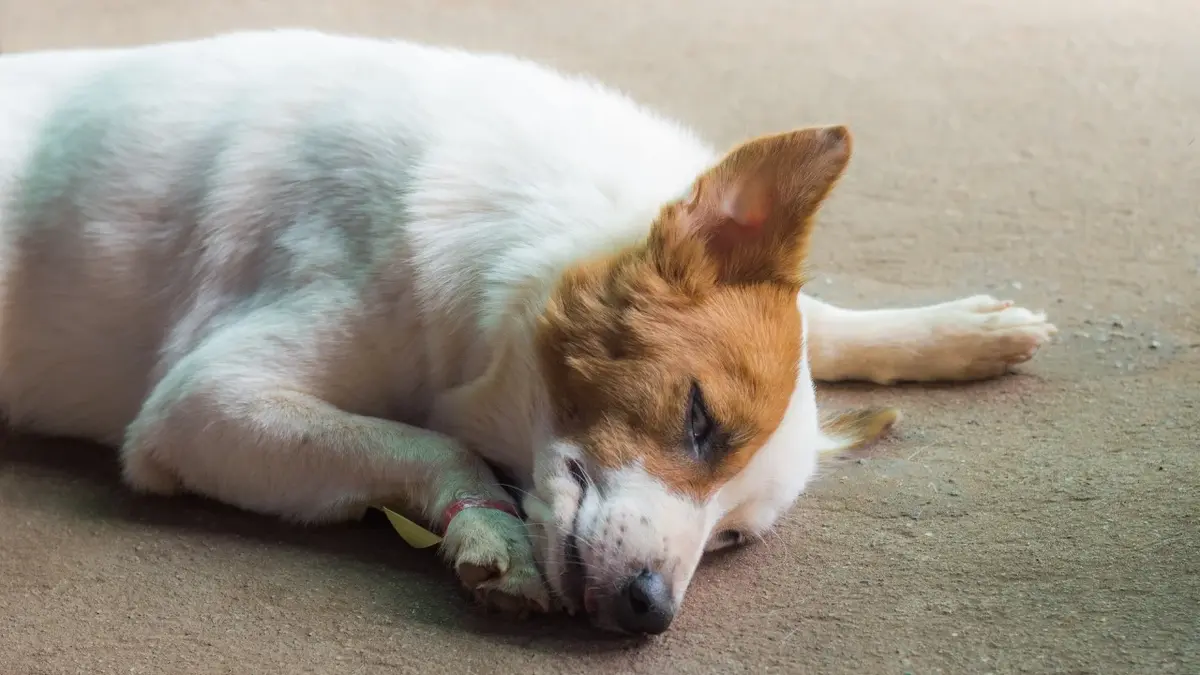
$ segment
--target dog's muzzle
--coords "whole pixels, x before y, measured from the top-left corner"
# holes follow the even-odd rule
[[[578,522],[572,524],[572,533],[567,536],[565,544],[565,564],[564,591],[577,600],[592,620],[602,625],[613,626],[624,632],[643,635],[660,634],[668,629],[676,613],[675,601],[667,580],[658,572],[647,568],[622,580],[617,586],[619,591],[606,601],[599,601],[593,589],[587,587],[586,565],[579,552],[579,541],[575,533]],[[580,506],[586,495],[589,483],[581,466],[573,461],[569,464],[572,477],[580,487]],[[577,505],[576,520],[580,510]]]

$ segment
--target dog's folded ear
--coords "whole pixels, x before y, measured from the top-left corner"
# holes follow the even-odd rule
[[[807,250],[812,217],[845,170],[851,155],[851,135],[844,126],[808,128],[754,139],[734,148],[716,165],[697,178],[690,193],[655,224],[655,243],[668,250],[702,254],[712,265],[718,283],[748,283],[767,281],[800,284],[803,264]]]

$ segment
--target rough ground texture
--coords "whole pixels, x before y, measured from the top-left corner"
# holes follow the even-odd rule
[[[674,630],[643,645],[601,638],[566,620],[513,624],[477,616],[429,554],[409,550],[381,523],[313,530],[293,528],[198,501],[136,499],[119,486],[112,453],[89,446],[11,437],[0,447],[0,673],[550,673],[603,668],[619,672],[1070,673],[1200,673],[1200,143],[1200,25],[1194,0],[968,0],[952,3],[875,0],[609,1],[221,0],[0,0],[0,45],[4,50],[129,43],[202,35],[233,28],[299,25],[506,50],[593,74],[700,128],[719,144],[810,122],[847,122],[857,134],[857,154],[817,236],[813,290],[855,307],[913,303],[987,291],[1050,311],[1061,336],[1017,375],[968,387],[825,387],[827,407],[887,402],[907,413],[899,433],[863,458],[830,465],[771,540],[704,565]]]

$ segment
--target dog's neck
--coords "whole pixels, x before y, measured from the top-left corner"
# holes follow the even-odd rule
[[[442,380],[441,394],[433,403],[427,422],[429,427],[460,439],[492,462],[510,471],[513,479],[525,487],[531,479],[535,454],[554,439],[552,405],[546,392],[535,347],[537,323],[564,271],[582,261],[607,256],[646,237],[658,207],[652,204],[625,214],[613,213],[615,226],[587,228],[564,223],[557,235],[535,240],[509,240],[497,243],[507,249],[495,252],[488,264],[476,269],[463,296],[471,299],[470,303],[430,308],[425,330],[434,329],[427,339],[440,345],[430,350],[434,377]],[[463,326],[470,339],[443,339],[445,327],[452,322],[462,326],[465,317],[471,317],[470,326]]]
[[[493,461],[528,477],[536,450],[549,441],[548,406],[533,344],[539,317],[565,270],[589,260],[605,257],[646,237],[663,204],[678,198],[719,156],[687,131],[647,116],[636,116],[608,144],[601,138],[578,138],[575,148],[541,147],[528,160],[520,155],[528,149],[498,138],[486,157],[460,160],[463,164],[420,166],[404,188],[407,219],[390,259],[408,261],[392,290],[393,297],[412,297],[406,310],[395,310],[390,339],[403,335],[420,354],[423,386],[410,388],[410,398],[428,398],[406,403],[420,412],[424,425],[462,440]],[[406,362],[396,370],[396,378],[412,375],[413,359],[402,356]],[[644,140],[632,148],[627,141],[627,132]]]

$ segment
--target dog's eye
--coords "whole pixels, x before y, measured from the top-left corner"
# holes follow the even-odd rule
[[[707,408],[701,391],[698,385],[693,384],[690,392],[686,425],[688,437],[692,452],[697,458],[708,459],[712,458],[715,449],[717,432],[717,424],[712,418]]]

